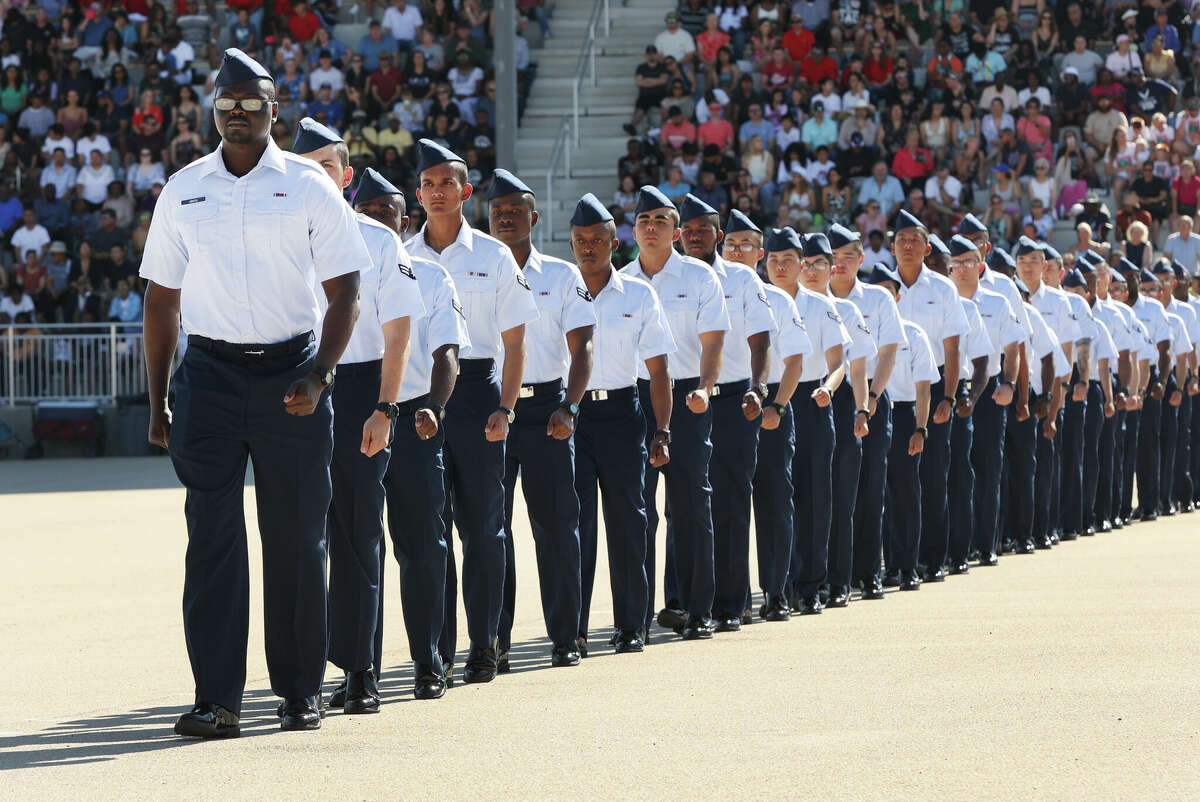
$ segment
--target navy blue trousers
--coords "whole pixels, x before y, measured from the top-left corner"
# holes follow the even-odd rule
[[[1005,460],[1008,478],[1007,484],[1008,494],[1004,507],[1005,527],[1002,531],[1008,539],[1020,544],[1033,538],[1036,504],[1037,446],[1041,438],[1041,420],[1031,414],[1025,421],[1018,421],[1015,415],[1007,423],[1005,433]]]
[[[762,429],[759,435],[752,494],[756,537],[759,585],[767,599],[786,595],[786,584],[790,564],[792,541],[794,537],[794,517],[792,467],[795,450],[793,413],[789,402],[776,430]],[[779,385],[770,385],[768,398],[775,398]]]
[[[319,694],[327,655],[327,619],[325,518],[331,497],[332,409],[329,393],[324,393],[311,416],[288,415],[282,399],[289,385],[309,371],[317,348],[311,341],[291,354],[225,359],[192,344],[173,379],[174,407],[168,450],[179,479],[187,491],[185,510],[188,532],[183,599],[184,632],[195,683],[195,700],[216,703],[240,715],[245,682],[250,586],[243,498],[247,460],[253,461],[262,553],[266,659],[273,693],[290,700]]]
[[[712,456],[709,473],[712,489],[712,513],[714,540],[715,588],[713,614],[720,618],[741,617],[750,589],[749,560],[749,545],[752,483],[755,472],[761,418],[748,421],[742,411],[742,399],[750,384],[747,379],[745,389],[723,392],[712,400]]]
[[[799,383],[792,401],[795,433],[802,445],[795,449],[792,468],[794,516],[794,532],[788,584],[790,598],[816,596],[827,577],[828,554],[832,519],[832,467],[835,433],[832,405],[821,408],[810,398],[820,381]]]
[[[950,463],[950,446],[953,412],[950,421],[942,424],[933,423],[933,415],[942,399],[947,395],[956,395],[946,389],[943,378],[931,386],[930,397],[930,417],[927,427],[929,433],[921,459],[922,522],[920,532],[920,565],[935,569],[944,565],[947,557],[949,537],[948,528],[948,482]]]
[[[1193,398],[1191,404],[1191,413],[1190,436],[1191,442],[1190,457],[1190,475],[1192,480],[1193,500],[1200,502],[1200,404]]]
[[[1104,418],[1104,401],[1103,392],[1099,381],[1090,381],[1089,386],[1085,414],[1082,446],[1083,450],[1082,493],[1080,501],[1080,528],[1074,531],[1084,532],[1089,529],[1094,530],[1099,520],[1097,516],[1097,499],[1101,469],[1100,458],[1100,439],[1106,420],[1112,420]]]
[[[1169,400],[1177,386],[1173,369],[1166,382],[1166,388],[1163,399],[1160,403],[1161,416],[1160,425],[1159,462],[1159,494],[1160,510],[1166,511],[1173,501],[1175,480],[1174,472],[1177,440],[1179,433],[1179,412],[1181,407],[1171,406]]]
[[[976,478],[971,456],[974,436],[974,413],[964,419],[954,415],[951,422],[950,470],[948,484],[948,511],[949,531],[947,541],[947,558],[951,564],[966,563],[969,554],[975,525],[974,497]]]
[[[999,551],[999,528],[1000,498],[1003,472],[1009,407],[997,405],[992,396],[999,382],[992,376],[973,413],[974,435],[970,455],[975,480],[973,493],[974,515],[971,548],[985,556]]]
[[[1175,478],[1174,489],[1175,502],[1182,505],[1192,501],[1193,494],[1191,466],[1192,458],[1192,409],[1194,405],[1194,398],[1188,395],[1185,390],[1181,405],[1178,409],[1178,433],[1174,474]]]
[[[470,642],[479,647],[493,646],[497,640],[502,607],[505,570],[504,495],[505,442],[487,442],[484,432],[489,417],[500,405],[500,384],[493,360],[460,359],[460,374],[446,409],[443,456],[445,465],[446,503],[443,513],[447,547],[447,562],[444,619],[439,648],[444,661],[452,662],[457,638],[457,582],[453,541],[449,536],[451,521],[457,529],[463,551],[462,581],[464,602]]]
[[[1048,439],[1043,436],[1042,420],[1038,420],[1036,431],[1035,510],[1032,532],[1035,540],[1050,536],[1054,528],[1053,511],[1053,499],[1057,485],[1055,478],[1056,454],[1059,438]],[[1065,410],[1059,410],[1057,418],[1060,422],[1065,414]]]
[[[565,395],[560,392],[520,399],[515,409],[516,418],[510,429],[506,446],[505,493],[505,529],[506,567],[503,610],[499,630],[499,648],[504,651],[510,647],[515,608],[516,579],[512,519],[518,473],[529,516],[537,563],[543,615],[548,637],[556,645],[573,644],[580,630],[581,589],[579,521],[579,504],[575,489],[574,467],[575,461],[574,437],[558,440],[546,434],[549,418],[562,402]]]
[[[893,429],[887,468],[887,485],[888,531],[891,543],[886,562],[888,571],[916,571],[922,533],[923,510],[922,505],[921,465],[923,454],[911,457],[908,453],[909,442],[916,428],[915,402],[894,402],[892,409]]]
[[[1098,475],[1094,516],[1096,524],[1113,521],[1119,509],[1123,482],[1123,467],[1125,411],[1119,410],[1110,418],[1103,418],[1099,437],[1098,460]]]
[[[1120,511],[1123,518],[1131,518],[1133,506],[1134,480],[1140,456],[1140,434],[1143,409],[1126,411],[1125,426],[1125,435],[1123,440],[1122,489]],[[1147,397],[1144,402],[1151,400]]]
[[[598,518],[597,506],[598,487],[604,518],[615,629],[622,631],[635,631],[644,627],[649,593],[646,565],[646,510],[642,493],[647,461],[645,425],[635,387],[612,391],[606,400],[592,400],[585,394],[575,436],[575,488],[579,503],[579,524],[582,580],[582,599],[579,634],[586,637],[597,558]]]
[[[411,658],[416,666],[427,666],[436,673],[442,673],[443,666],[438,646],[445,615],[447,559],[447,530],[443,515],[446,496],[443,454],[444,430],[441,425],[433,439],[421,440],[414,427],[414,412],[429,401],[426,395],[401,405],[401,413],[394,422],[392,452],[385,480],[388,526],[400,574],[402,611]],[[380,592],[375,644],[375,665],[380,666],[382,652],[384,564],[386,557],[386,540],[380,551]]]
[[[655,544],[659,518],[656,501],[659,474],[665,476],[667,513],[673,526],[673,544],[668,545],[666,602],[669,606],[678,605],[692,616],[710,616],[715,593],[714,544],[712,517],[712,490],[709,480],[709,464],[712,453],[712,408],[697,416],[686,407],[687,394],[698,386],[698,379],[675,380],[673,392],[671,460],[662,470],[647,466],[643,494],[647,516],[645,563],[649,589],[645,623],[648,628],[654,617],[654,582]],[[651,401],[648,381],[639,380],[638,385],[641,406],[646,425],[646,449],[658,426]],[[671,584],[677,588],[671,596]]]
[[[1137,458],[1137,485],[1138,505],[1143,513],[1157,512],[1160,496],[1160,456],[1161,444],[1160,440],[1163,409],[1163,405],[1167,396],[1162,399],[1155,399],[1147,392],[1140,414],[1140,425],[1138,435]],[[1152,368],[1150,380],[1152,386],[1156,380],[1156,371]]]
[[[852,580],[870,582],[881,573],[881,560],[883,514],[887,481],[888,456],[893,436],[893,423],[891,403],[886,390],[877,400],[876,411],[869,421],[870,432],[862,441],[862,458],[856,503],[854,513],[853,558]]]
[[[330,464],[332,498],[326,520],[329,554],[328,616],[329,620],[329,661],[348,673],[376,667],[374,647],[380,600],[381,551],[383,536],[384,476],[388,467],[391,450],[387,447],[373,457],[367,457],[361,451],[363,424],[373,413],[377,404],[381,377],[381,360],[339,365],[336,382],[331,390],[334,419],[332,460]]]
[[[863,442],[853,434],[857,408],[848,376],[835,393],[832,405],[835,425],[835,445],[832,463],[833,481],[832,509],[827,578],[829,585],[848,587],[851,583],[853,567],[854,523],[863,456]]]
[[[1072,401],[1069,390],[1063,417],[1063,422],[1056,445],[1056,473],[1061,477],[1058,483],[1057,512],[1050,520],[1063,532],[1078,533],[1082,527],[1083,478],[1085,455],[1084,441],[1085,429],[1085,419],[1088,409],[1088,398],[1080,402]]]

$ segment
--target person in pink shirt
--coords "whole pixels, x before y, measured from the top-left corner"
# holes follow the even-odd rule
[[[661,128],[661,142],[669,163],[677,155],[685,143],[695,141],[697,136],[697,130],[695,125],[684,117],[681,109],[677,106],[671,106],[668,110],[668,118]]]
[[[791,84],[795,76],[795,65],[788,56],[786,50],[781,46],[777,46],[772,52],[771,58],[763,68],[762,73],[764,86],[773,87],[785,87]]]
[[[1016,130],[1019,139],[1025,142],[1034,156],[1049,159],[1053,157],[1053,148],[1051,138],[1051,120],[1041,112],[1041,102],[1035,98],[1031,98],[1026,102],[1025,115],[1017,121]]]
[[[729,151],[734,140],[734,130],[732,124],[723,118],[723,113],[721,105],[713,102],[709,107],[710,114],[708,120],[699,127],[698,136],[702,146],[711,145],[716,145],[723,151]]]
[[[711,64],[715,63],[718,51],[731,42],[731,37],[719,28],[719,17],[715,14],[709,14],[706,19],[706,28],[696,39],[699,55],[706,64]]]

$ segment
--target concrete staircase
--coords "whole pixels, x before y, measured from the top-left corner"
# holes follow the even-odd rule
[[[546,252],[570,259],[568,219],[579,197],[589,191],[608,204],[617,188],[616,162],[624,153],[628,137],[620,128],[628,121],[636,94],[633,71],[644,58],[644,49],[664,27],[663,18],[666,12],[677,5],[671,0],[625,0],[611,0],[611,35],[600,39],[596,59],[597,85],[592,86],[586,73],[580,99],[581,148],[571,148],[571,178],[556,177],[554,184],[554,230],[547,233]],[[537,192],[544,218],[547,210],[545,173],[563,116],[572,111],[572,86],[593,5],[592,0],[557,0],[551,22],[552,37],[531,53],[538,62],[538,74],[520,127],[517,158],[520,176]]]

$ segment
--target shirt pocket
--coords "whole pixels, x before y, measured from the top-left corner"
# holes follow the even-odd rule
[[[302,247],[307,254],[309,250],[309,231],[307,215],[302,212],[299,198],[289,196],[287,193],[276,193],[270,196],[257,199],[250,205],[250,216],[247,222],[258,238],[260,243],[267,244],[273,254],[283,250],[291,251]]]
[[[699,298],[691,294],[685,293],[664,293],[661,298],[665,314],[670,325],[672,333],[678,341],[686,332],[695,330],[699,306]]]
[[[605,358],[622,362],[632,356],[636,361],[640,322],[634,314],[624,313],[617,311],[610,311],[599,315],[594,337],[594,351]]]
[[[175,215],[179,230],[190,256],[195,256],[206,252],[210,253],[219,247],[222,237],[216,224],[220,209],[216,201],[200,201],[180,206]]]

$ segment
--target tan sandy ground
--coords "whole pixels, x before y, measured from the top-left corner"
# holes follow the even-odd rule
[[[1200,515],[1180,516],[1024,556],[922,590],[782,624],[759,624],[705,643],[684,643],[662,632],[644,655],[613,655],[605,642],[610,596],[602,568],[594,605],[593,656],[576,669],[549,669],[527,525],[518,527],[519,590],[515,671],[487,686],[454,687],[442,701],[414,703],[401,624],[395,564],[389,566],[385,709],[377,716],[330,715],[319,733],[279,733],[262,655],[261,605],[255,580],[247,700],[241,740],[217,743],[182,742],[170,727],[192,696],[180,620],[184,528],[181,491],[166,459],[0,463],[0,678],[0,798],[324,798],[763,797],[1014,799],[1200,799],[1200,532]],[[252,576],[259,554],[251,545]]]

